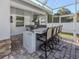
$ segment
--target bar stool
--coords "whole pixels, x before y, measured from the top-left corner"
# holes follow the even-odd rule
[[[50,42],[51,50],[54,50],[52,49],[60,51],[62,51],[58,49],[57,46],[58,44],[59,46],[59,41],[60,39],[58,37],[59,32],[58,34],[59,30],[59,26],[56,26],[52,28],[52,38]]]
[[[43,37],[38,38],[38,40],[42,42],[41,46],[40,44],[40,49],[45,52],[45,59],[47,59],[47,51],[50,51],[51,49],[49,42],[51,41],[52,35],[52,28],[48,28],[47,31],[46,35],[47,33],[47,35]]]

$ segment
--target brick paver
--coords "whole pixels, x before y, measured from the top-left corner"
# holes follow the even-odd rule
[[[61,51],[53,50],[53,53],[52,51],[48,57],[48,59],[79,59],[79,46],[77,46],[75,45],[64,41],[60,46],[59,49],[61,49]],[[14,57],[14,59],[41,59],[39,57],[42,53],[45,53],[39,50],[31,54],[27,53],[24,49],[23,51],[15,52],[12,54],[10,55],[12,56],[8,59],[13,59],[11,57]],[[43,55],[44,55],[45,54],[43,54]]]

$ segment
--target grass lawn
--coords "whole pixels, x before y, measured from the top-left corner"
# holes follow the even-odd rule
[[[60,36],[67,39],[73,39],[73,34],[71,33],[62,33],[64,32],[60,33]],[[79,38],[79,34],[78,33],[77,38]]]

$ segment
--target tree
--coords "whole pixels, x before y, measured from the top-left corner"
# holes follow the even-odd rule
[[[71,11],[63,7],[61,8],[57,11],[58,12],[53,15],[62,15],[71,14]]]
[[[58,12],[53,15],[57,16],[62,15],[66,15],[71,14],[71,11],[63,7],[61,8],[57,11]],[[64,22],[62,23],[67,22],[72,22],[73,21],[73,17],[71,16],[66,16],[68,17],[63,17],[61,18],[61,22]],[[54,17],[53,19],[58,21],[59,19],[58,17],[58,19]]]

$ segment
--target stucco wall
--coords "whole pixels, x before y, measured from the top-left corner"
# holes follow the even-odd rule
[[[5,39],[10,38],[10,22],[9,18],[10,14],[10,0],[0,0],[0,40],[1,40]]]
[[[13,17],[13,23],[10,24],[11,26],[10,30],[11,28],[11,35],[14,35],[21,34],[26,30],[25,25],[29,25],[31,22],[33,18],[33,16],[32,12],[25,11],[20,9],[12,8],[11,8],[10,12]],[[16,16],[23,16],[24,18],[24,26],[20,27],[16,27]]]

